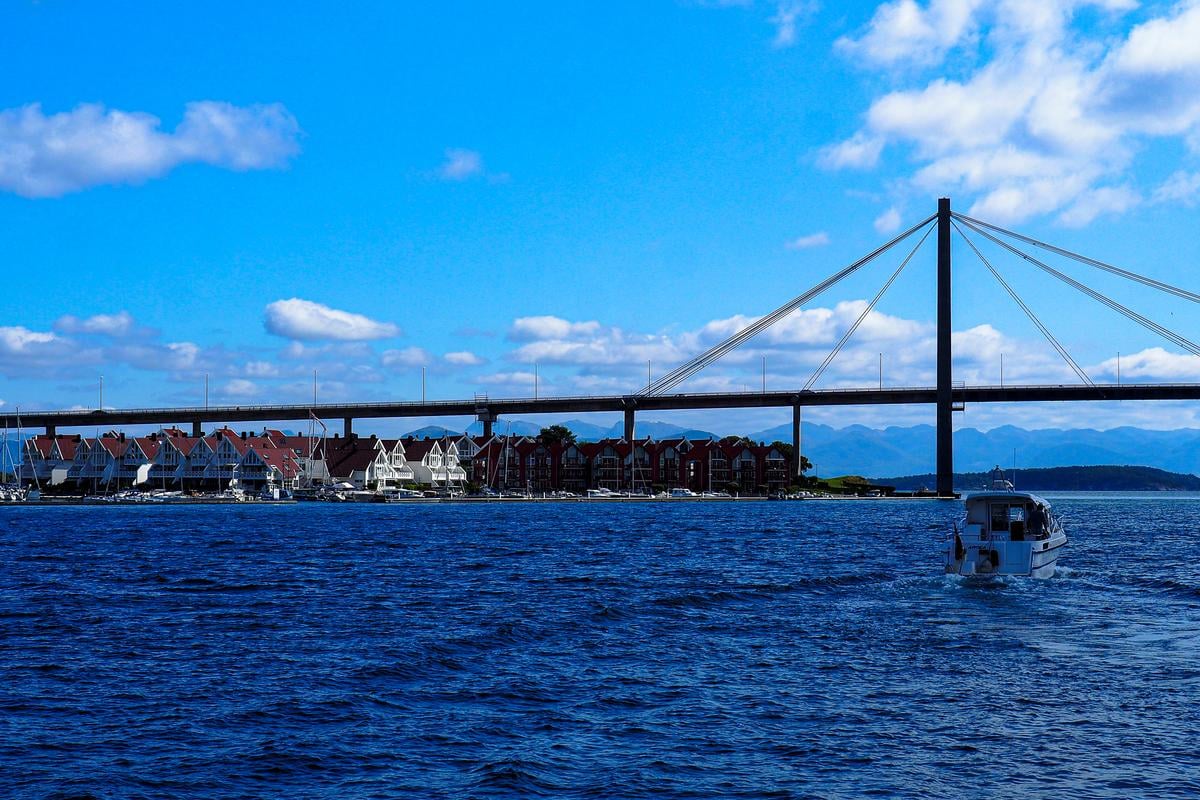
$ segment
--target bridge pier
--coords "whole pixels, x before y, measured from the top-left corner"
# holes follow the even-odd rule
[[[792,471],[794,479],[798,484],[803,477],[802,466],[802,435],[801,431],[802,419],[802,407],[798,402],[792,406],[792,436],[793,444]]]
[[[203,438],[203,422],[197,419],[192,421],[192,438]]]
[[[937,319],[936,340],[937,344],[936,369],[936,484],[937,496],[945,498],[953,497],[953,423],[951,346],[952,326],[951,260],[951,211],[949,198],[940,198],[938,202],[937,223]]]
[[[56,425],[46,425],[45,430],[46,436],[53,439],[56,435]]]
[[[477,420],[481,422],[483,426],[483,435],[486,439],[490,439],[494,434],[494,424],[497,420],[497,415],[489,412],[485,409],[477,410],[476,416]]]
[[[347,439],[351,438],[353,434],[353,418],[349,417],[345,417],[343,420],[343,436]]]
[[[635,411],[634,407],[630,406],[624,409],[624,437],[626,441],[630,442],[634,441],[635,431]]]

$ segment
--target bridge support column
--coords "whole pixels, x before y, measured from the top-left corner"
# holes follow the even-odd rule
[[[626,441],[633,442],[635,434],[635,410],[632,406],[624,409],[624,437]]]
[[[47,437],[53,438],[57,435],[56,432],[56,425],[47,425],[45,428],[45,432]]]
[[[201,420],[192,420],[192,438],[203,438],[203,424]]]
[[[953,424],[951,347],[952,325],[951,256],[951,214],[949,198],[940,198],[938,202],[937,225],[937,327],[936,336],[937,346],[936,369],[936,488],[938,497],[953,497]]]
[[[497,420],[497,415],[482,409],[476,412],[477,420],[481,422],[483,426],[483,436],[490,439],[494,434],[494,424]]]
[[[353,433],[353,419],[347,416],[343,421],[344,425],[343,432],[343,436],[348,439],[352,437]]]
[[[798,484],[803,477],[802,466],[802,434],[801,430],[802,418],[802,406],[797,402],[792,409],[792,436],[793,448],[792,467],[793,479]]]

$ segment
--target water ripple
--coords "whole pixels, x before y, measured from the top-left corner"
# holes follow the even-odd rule
[[[941,538],[958,510],[947,503],[813,503],[201,508],[0,508],[0,796],[7,798],[480,798],[779,798],[1029,796],[1192,798],[1199,795],[1200,563],[1193,555],[1200,500],[1140,500],[1133,518],[1126,502],[1076,498],[1058,507],[1075,522],[1070,549],[1053,581],[963,581],[938,574]]]

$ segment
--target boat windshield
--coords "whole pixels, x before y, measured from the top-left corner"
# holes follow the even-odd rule
[[[1007,532],[1015,540],[1022,538],[1026,528],[1026,507],[1024,503],[993,502],[990,506],[990,528],[993,533],[1002,533]]]

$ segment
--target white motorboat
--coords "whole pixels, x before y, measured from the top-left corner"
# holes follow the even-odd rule
[[[414,490],[396,487],[382,489],[380,493],[385,502],[396,502],[410,500],[422,499],[424,496],[422,492]]]
[[[1027,492],[1015,491],[1012,483],[1004,479],[1002,471],[998,468],[993,472],[992,489],[968,495],[965,499],[966,516],[956,528],[945,553],[945,570],[947,574],[966,576],[1022,576],[1048,579],[1054,574],[1058,557],[1067,540],[1060,521],[1052,512],[1050,505],[1045,499]]]

